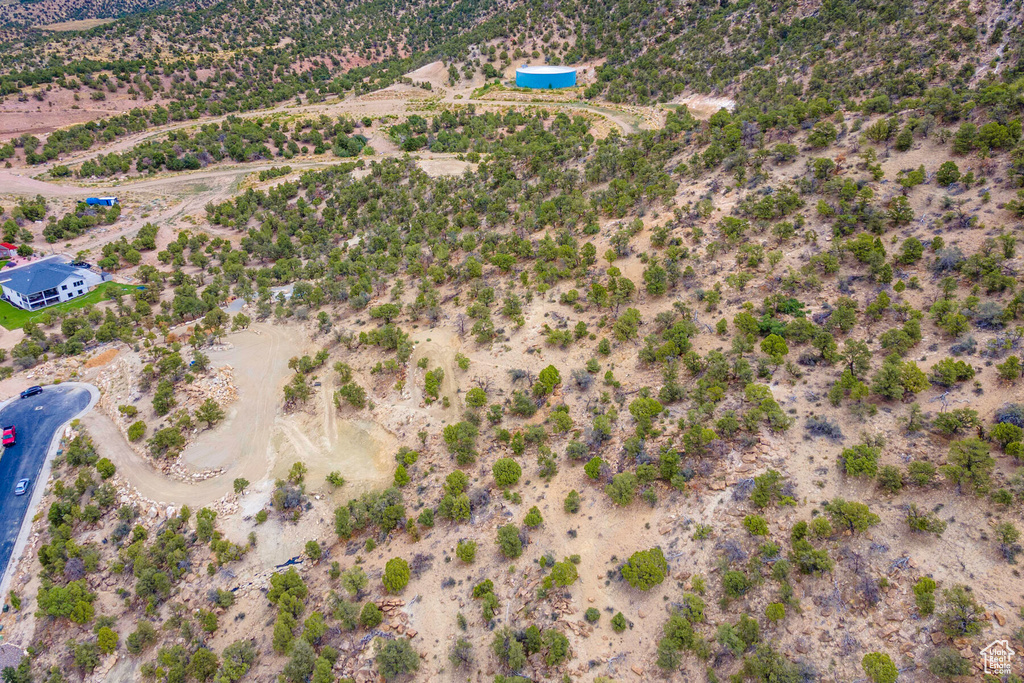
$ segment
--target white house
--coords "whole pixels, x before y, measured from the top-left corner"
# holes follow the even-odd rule
[[[27,310],[36,310],[84,295],[109,277],[86,268],[73,266],[58,257],[52,257],[0,272],[0,287],[2,291],[3,299],[20,308]]]

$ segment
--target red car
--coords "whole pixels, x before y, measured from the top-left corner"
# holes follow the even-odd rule
[[[16,445],[16,431],[14,426],[8,426],[3,429],[2,443],[4,447],[10,447]]]

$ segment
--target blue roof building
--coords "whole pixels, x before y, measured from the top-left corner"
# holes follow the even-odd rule
[[[0,272],[0,284],[3,299],[24,310],[35,310],[78,297],[87,293],[104,280],[104,276],[86,268],[74,266],[57,257],[52,257]]]

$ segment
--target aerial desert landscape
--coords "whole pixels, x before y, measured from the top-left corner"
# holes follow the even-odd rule
[[[1024,284],[1024,34],[1021,1],[641,2],[419,2],[41,0],[0,4],[0,289],[0,682],[371,682],[683,681],[747,683],[972,681],[1021,683],[1024,671]]]

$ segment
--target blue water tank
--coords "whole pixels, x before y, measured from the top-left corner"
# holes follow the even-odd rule
[[[576,85],[576,68],[557,66],[524,66],[516,69],[516,86],[525,88],[538,89],[552,89],[572,87]]]

